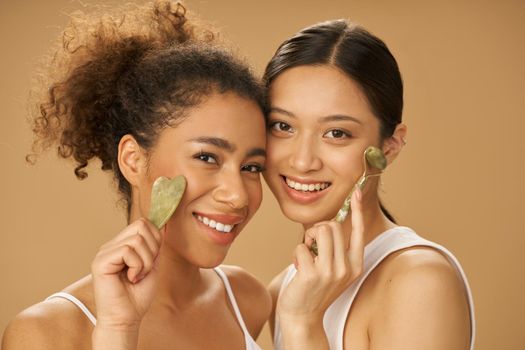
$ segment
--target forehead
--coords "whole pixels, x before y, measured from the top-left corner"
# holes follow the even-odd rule
[[[327,65],[320,66],[300,66],[289,69],[280,74],[272,83],[269,93],[271,106],[285,109],[293,113],[307,116],[311,115],[316,117],[328,115],[343,114],[349,114],[356,117],[367,118],[373,116],[366,97],[357,83],[336,67]]]
[[[190,139],[200,136],[209,136],[218,137],[230,140],[234,143],[241,143],[238,147],[261,147],[261,142],[264,147],[265,131],[265,123],[262,111],[256,102],[233,93],[214,93],[206,98],[198,105],[190,109],[184,118],[170,133],[177,133],[177,139],[183,142]]]

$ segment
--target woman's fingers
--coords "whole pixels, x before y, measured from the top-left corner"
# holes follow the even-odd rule
[[[296,248],[294,252],[294,258],[296,262],[296,267],[299,274],[311,275],[315,270],[314,260],[315,258],[308,248],[305,244],[299,244]]]
[[[160,232],[143,220],[138,220],[130,225],[112,241],[103,246],[94,262],[94,272],[98,271],[103,274],[117,274],[127,269],[126,274],[130,282],[136,282],[146,276],[154,267],[159,253],[162,236]]]
[[[352,232],[350,236],[349,258],[354,274],[358,275],[362,272],[364,255],[364,221],[362,209],[362,192],[358,187],[351,198],[351,208]]]
[[[340,223],[332,221],[328,224],[332,232],[334,248],[334,258],[335,271],[340,275],[345,274],[349,267],[348,249],[350,242],[350,235],[344,232]]]
[[[153,252],[157,252],[162,242],[162,235],[160,231],[151,223],[147,220],[142,218],[135,221],[119,234],[116,238],[111,241],[110,245],[120,245],[129,238],[137,234],[143,236],[151,251]]]
[[[334,256],[334,242],[332,228],[327,224],[317,226],[314,230],[315,238],[318,248],[318,266],[321,265],[320,267],[324,273],[331,273],[332,269],[332,263]]]
[[[157,255],[157,251],[151,251],[151,250],[143,236],[138,234],[130,238],[126,244],[133,248],[142,261],[143,265],[140,271],[135,275],[132,276],[135,278],[130,278],[130,269],[128,269],[128,277],[131,282],[136,282],[141,279],[145,277],[151,270],[153,268],[155,259]]]
[[[132,246],[125,244],[98,254],[93,263],[92,269],[95,274],[104,275],[116,275],[127,269],[126,274],[129,281],[134,282],[139,274],[143,269],[144,265],[142,258]]]

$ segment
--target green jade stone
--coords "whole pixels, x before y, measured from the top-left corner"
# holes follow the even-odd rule
[[[156,179],[152,187],[151,196],[151,203],[148,218],[158,229],[162,228],[173,214],[180,202],[186,187],[186,181],[182,174],[171,179],[164,177],[160,177]]]
[[[365,157],[367,161],[372,167],[376,169],[383,170],[385,169],[387,165],[387,161],[385,156],[381,149],[371,146],[365,150]]]

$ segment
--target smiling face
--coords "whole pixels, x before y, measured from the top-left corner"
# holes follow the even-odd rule
[[[363,173],[363,153],[368,146],[380,146],[380,126],[379,121],[372,112],[365,96],[358,85],[335,67],[325,66],[301,66],[289,69],[279,75],[272,83],[269,91],[271,108],[267,141],[268,158],[265,179],[278,201],[284,214],[292,220],[306,225],[333,218],[355,183]],[[375,196],[377,191],[377,181],[370,181],[365,190],[365,197]]]
[[[262,112],[256,103],[232,93],[220,94],[216,93],[206,99],[198,106],[190,110],[187,117],[174,128],[169,127],[161,131],[156,144],[150,152],[145,171],[138,186],[134,200],[140,211],[137,215],[146,217],[149,209],[151,187],[155,179],[160,176],[172,177],[183,174],[187,180],[187,187],[178,208],[168,222],[165,242],[174,252],[195,265],[203,267],[212,267],[218,265],[225,257],[230,245],[259,207],[262,197],[260,175],[265,163],[265,122]]]

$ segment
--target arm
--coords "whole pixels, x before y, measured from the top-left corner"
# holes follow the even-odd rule
[[[462,282],[455,269],[444,256],[434,250],[426,248],[405,251],[391,260],[391,265],[386,271],[388,276],[382,282],[383,292],[372,318],[369,329],[371,349],[376,350],[414,350],[419,349],[436,350],[440,349],[457,350],[469,349],[470,335],[470,319],[468,303]]]
[[[329,349],[329,341],[324,331],[323,322],[325,311],[362,272],[364,249],[364,232],[360,190],[356,190],[351,199],[352,212],[351,216],[352,224],[352,230],[350,234],[344,232],[340,223],[334,221],[324,222],[316,224],[305,232],[305,243],[298,245],[295,251],[295,257],[297,273],[283,291],[277,303],[277,316],[280,322],[284,349],[289,350],[299,349],[304,350],[312,349],[319,350]],[[318,244],[318,256],[314,256],[309,249],[315,240]]]

